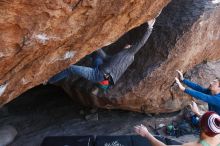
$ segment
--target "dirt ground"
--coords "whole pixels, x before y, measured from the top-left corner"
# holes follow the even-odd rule
[[[93,108],[89,108],[83,107],[72,102],[72,101],[60,88],[53,86],[39,86],[30,90],[14,100],[0,109],[0,125],[12,125],[17,129],[18,133],[17,137],[14,141],[10,146],[39,146],[43,140],[46,136],[50,136],[63,135],[67,136],[72,135],[126,135],[135,134],[133,128],[136,124],[142,124],[147,126],[151,125],[151,126],[170,123],[173,121],[178,120],[182,112],[178,112],[169,114],[154,115],[137,113],[133,112],[117,110],[106,110]],[[192,141],[196,139],[197,137],[193,135],[186,135],[186,136],[177,138],[171,137],[183,142]],[[153,134],[153,132],[149,127],[149,129]],[[160,134],[164,134],[163,132]]]

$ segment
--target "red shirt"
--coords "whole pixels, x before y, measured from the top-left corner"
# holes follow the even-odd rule
[[[99,83],[99,84],[104,85],[109,85],[109,80],[104,80],[100,82]]]

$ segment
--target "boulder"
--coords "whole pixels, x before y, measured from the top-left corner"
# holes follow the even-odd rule
[[[46,81],[55,74],[80,60],[81,58],[97,49],[113,42],[119,38],[123,34],[129,30],[155,17],[160,10],[168,4],[170,0],[116,0],[109,0],[105,1],[101,0],[31,0],[1,0],[0,3],[0,104],[1,106],[9,102],[25,91]]]
[[[104,93],[97,89],[95,85],[81,78],[78,78],[74,75],[59,83],[74,100],[88,106],[96,106],[101,108],[114,109],[120,109],[129,110],[147,113],[161,113],[178,111],[187,105],[192,99],[184,93],[180,92],[174,83],[174,77],[177,75],[175,70],[180,69],[184,72],[191,71],[193,72],[193,67],[205,61],[220,60],[220,5],[216,1],[198,0],[189,0],[185,1],[181,0],[173,0],[163,11],[157,20],[152,34],[150,38],[143,48],[136,54],[134,63],[132,64],[116,84],[109,89],[107,93]],[[142,31],[142,27],[141,26],[130,31],[119,39],[114,43],[104,48],[107,53],[114,54],[115,50],[120,50],[125,43],[123,38],[129,37],[134,41],[138,38]],[[78,65],[86,65],[86,58]],[[202,79],[200,75],[194,74],[198,78]],[[207,78],[211,78],[212,75],[207,74]],[[212,70],[216,70],[219,75],[218,69],[214,68]]]

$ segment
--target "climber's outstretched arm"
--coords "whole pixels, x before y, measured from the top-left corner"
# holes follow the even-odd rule
[[[133,53],[135,54],[136,53],[142,48],[148,39],[152,32],[154,23],[155,23],[155,19],[153,19],[149,21],[145,24],[148,24],[148,27],[145,33],[144,34],[144,35],[141,40],[140,40],[133,45],[132,46],[129,50]]]

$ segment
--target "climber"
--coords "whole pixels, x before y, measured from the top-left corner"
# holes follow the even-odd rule
[[[134,56],[140,49],[145,43],[148,39],[152,31],[154,23],[155,23],[155,19],[153,19],[147,22],[148,26],[146,31],[143,36],[143,38],[139,41],[132,45],[127,44],[122,51],[110,57],[101,49],[100,49],[96,52],[95,53],[94,65],[93,67],[89,67],[73,65],[59,73],[51,78],[50,78],[48,82],[52,84],[62,79],[75,73],[85,78],[86,79],[91,81],[95,83],[99,83],[101,86],[101,88],[108,88],[110,84],[115,84],[121,76],[127,69],[132,63],[134,60]]]
[[[177,70],[178,74],[179,74],[179,78],[176,77],[175,79],[180,89],[181,90],[190,95],[196,98],[197,99],[201,100],[208,103],[209,109],[209,111],[213,111],[219,114],[220,114],[220,79],[218,78],[217,78],[211,82],[210,83],[209,88],[204,88],[188,80],[184,79],[183,75],[181,71]],[[193,89],[191,89],[185,88],[180,82],[180,80],[185,84],[191,88]]]
[[[207,113],[203,114],[200,120],[199,127],[201,132],[200,135],[199,140],[197,141],[184,144],[181,146],[220,146],[220,117],[217,113],[213,112],[205,112]],[[152,146],[166,146],[166,145],[158,140],[148,132],[148,130],[145,126],[141,125],[139,126],[135,126],[134,128],[135,132],[149,140]]]
[[[108,88],[109,82],[110,79],[108,74],[103,74],[100,70],[100,65],[102,65],[104,61],[109,58],[102,49],[97,50],[97,51],[90,55],[90,59],[92,59],[92,67],[88,67],[75,65],[72,65],[68,68],[62,71],[51,78],[47,81],[51,84],[55,83],[63,79],[68,76],[70,76],[73,74],[77,74],[95,83],[100,83],[101,87],[104,88]]]

